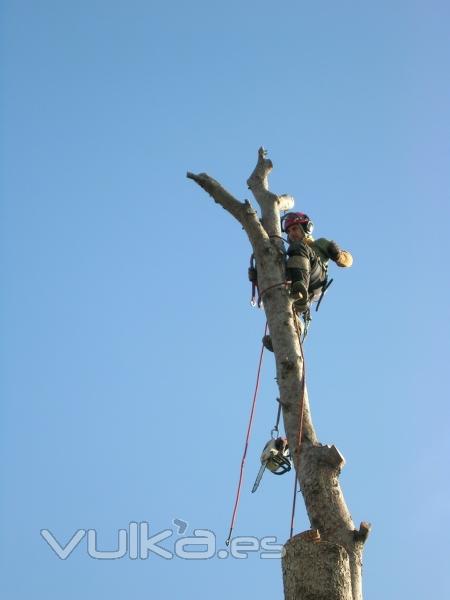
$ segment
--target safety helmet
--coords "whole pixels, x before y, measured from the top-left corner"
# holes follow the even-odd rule
[[[307,215],[303,213],[297,212],[293,212],[285,214],[281,221],[282,230],[287,233],[289,228],[294,225],[300,225],[303,229],[306,235],[311,235],[314,227],[313,223]]]

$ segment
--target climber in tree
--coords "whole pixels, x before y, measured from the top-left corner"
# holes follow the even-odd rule
[[[302,313],[308,309],[310,302],[319,299],[326,284],[327,278],[327,267],[329,259],[333,260],[339,267],[350,267],[353,262],[352,256],[348,251],[340,249],[336,242],[321,238],[316,240],[312,239],[313,223],[305,213],[287,213],[282,220],[282,230],[287,233],[289,244],[286,263],[287,279],[291,281],[291,295],[295,298],[294,307],[298,313]]]
[[[296,312],[300,315],[308,311],[311,301],[319,301],[328,285],[327,274],[328,260],[333,260],[339,267],[350,267],[354,261],[349,251],[340,249],[336,242],[323,238],[313,240],[312,233],[314,225],[308,216],[303,213],[287,213],[282,219],[282,230],[287,233],[289,245],[287,250],[286,273],[287,280],[291,282],[291,295],[294,300],[293,305]],[[273,347],[270,335],[265,335],[262,340],[264,347],[273,352]]]

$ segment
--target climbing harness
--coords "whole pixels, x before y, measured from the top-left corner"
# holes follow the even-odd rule
[[[236,519],[237,509],[239,504],[241,488],[242,484],[244,467],[246,459],[250,436],[254,415],[256,405],[256,401],[259,388],[260,376],[264,350],[264,345],[262,345],[260,353],[255,386],[246,436],[243,453],[241,461],[240,472],[232,516],[228,536],[225,543],[228,546],[230,542]],[[266,321],[264,335],[267,335],[268,325]]]
[[[291,470],[290,455],[287,439],[278,436],[279,431],[278,428],[281,412],[281,404],[279,404],[275,426],[271,431],[271,438],[266,444],[261,455],[261,466],[252,489],[253,494],[258,488],[263,475],[266,469],[270,470],[274,475],[281,475],[286,473]]]
[[[254,254],[252,254],[250,258],[250,265],[248,269],[248,278],[251,283],[251,298],[250,303],[253,307],[257,306],[258,308],[262,308],[263,297],[268,291],[277,287],[284,286],[289,287],[291,284],[290,280],[283,281],[270,286],[261,291],[259,289],[257,277],[257,272]],[[324,280],[318,287],[312,289],[309,294],[309,302],[316,302],[316,306],[315,311],[318,311],[321,303],[326,292],[334,280],[333,278],[329,279],[327,273]],[[308,313],[308,327],[311,320],[309,307],[304,313]],[[304,340],[307,332],[307,328],[303,339]]]

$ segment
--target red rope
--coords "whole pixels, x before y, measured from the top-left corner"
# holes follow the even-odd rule
[[[293,535],[297,491],[297,483],[299,471],[301,442],[303,426],[304,403],[305,393],[305,363],[303,349],[301,339],[301,333],[299,328],[296,314],[293,309],[293,316],[299,339],[300,349],[302,361],[302,373],[301,390],[299,406],[299,412],[295,455],[296,463],[295,468],[293,501],[292,506],[290,530],[290,539]]]
[[[289,281],[284,281],[270,286],[260,292],[258,287],[257,285],[258,293],[258,299],[257,303],[258,307],[260,307],[262,302],[263,296],[266,292],[277,287],[279,287],[285,285],[285,286],[289,285]]]
[[[264,349],[264,345],[262,345],[260,353],[259,361],[255,386],[246,436],[243,454],[241,462],[239,479],[237,488],[235,501],[230,526],[229,533],[226,542],[227,547],[230,542],[233,529],[235,524],[236,516],[240,498],[240,495],[243,478],[243,474],[249,442],[256,404],[257,394],[258,394],[260,377]],[[266,321],[264,335],[267,335],[268,325]]]

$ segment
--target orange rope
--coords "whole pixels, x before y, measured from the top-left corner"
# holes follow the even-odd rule
[[[240,474],[237,488],[235,501],[230,526],[229,533],[225,544],[228,546],[230,542],[232,533],[235,523],[237,511],[239,503],[244,469],[249,442],[256,404],[257,394],[258,394],[260,377],[264,349],[264,345],[262,345],[260,353],[257,375],[253,398],[247,430],[240,470]],[[268,326],[266,321],[264,336],[267,334]]]

